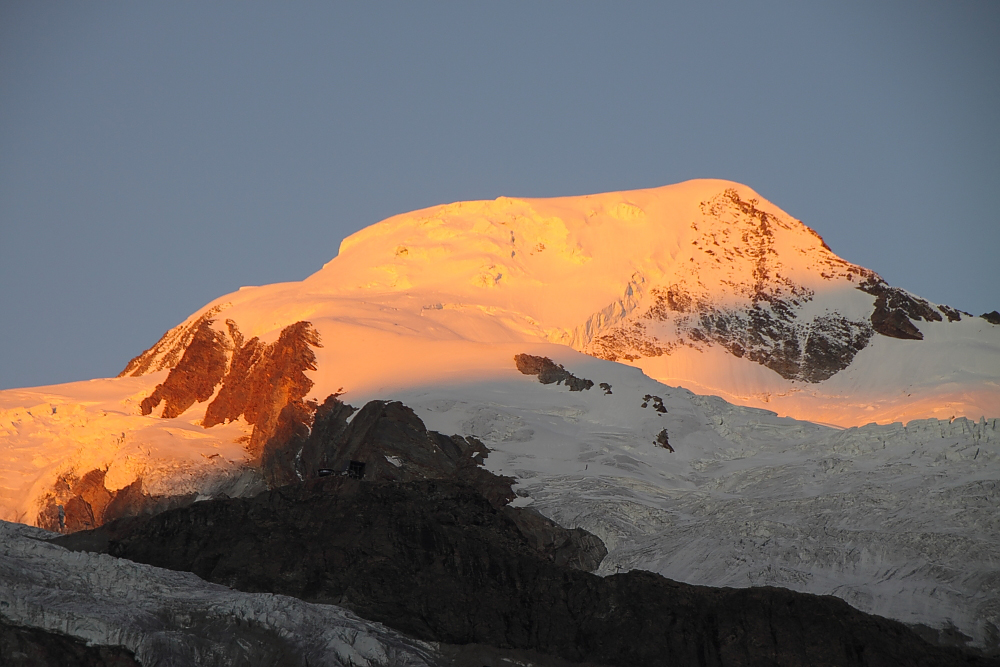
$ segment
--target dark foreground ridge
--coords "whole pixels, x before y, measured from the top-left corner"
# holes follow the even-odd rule
[[[123,647],[87,645],[84,641],[57,633],[35,628],[26,628],[12,623],[0,615],[0,665],[7,667],[35,667],[42,666],[79,667],[140,667],[132,653]]]
[[[338,604],[421,639],[460,645],[475,643],[508,649],[532,650],[570,660],[622,666],[661,665],[864,665],[868,666],[997,665],[992,661],[929,645],[902,624],[856,611],[840,599],[772,588],[714,589],[677,583],[648,572],[634,571],[604,578],[559,564],[530,541],[505,506],[497,507],[473,487],[455,479],[376,483],[333,475],[284,487],[247,499],[212,500],[150,516],[122,519],[93,531],[57,538],[63,545],[88,548],[156,566],[191,571],[204,579],[246,591],[289,594],[311,602]]]

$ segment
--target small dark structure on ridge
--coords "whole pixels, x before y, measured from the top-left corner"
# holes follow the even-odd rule
[[[341,476],[346,476],[353,479],[363,479],[365,471],[365,462],[361,462],[352,460],[349,463],[347,468],[339,471],[329,468],[318,468],[317,473],[318,477]]]

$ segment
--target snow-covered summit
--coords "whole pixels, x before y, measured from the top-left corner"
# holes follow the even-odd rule
[[[876,273],[838,258],[814,231],[741,185],[727,181],[699,180],[654,189],[550,199],[510,199],[454,203],[395,216],[344,239],[338,256],[303,282],[245,288],[208,304],[125,369],[126,376],[174,367],[200,324],[211,318],[226,350],[236,349],[229,321],[245,336],[273,342],[285,327],[308,320],[323,340],[359,347],[352,339],[376,331],[403,334],[393,349],[401,355],[396,371],[404,376],[424,345],[434,343],[553,342],[599,357],[635,365],[658,380],[799,418],[846,426],[920,418],[987,417],[1000,412],[1000,329],[986,320],[928,302],[885,283]],[[354,392],[371,379],[370,368],[356,378],[328,368],[321,360],[313,377],[318,398],[341,387]]]

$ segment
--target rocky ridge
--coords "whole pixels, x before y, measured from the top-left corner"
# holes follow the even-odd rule
[[[113,522],[92,533],[81,533],[56,540],[69,546],[100,547],[112,555],[167,568],[194,572],[205,579],[250,592],[278,592],[310,601],[337,604],[419,638],[455,644],[479,643],[502,648],[528,649],[570,660],[616,665],[702,664],[707,665],[992,665],[998,662],[928,645],[901,624],[860,613],[836,598],[812,596],[774,588],[710,589],[677,583],[647,572],[635,571],[603,578],[556,564],[532,548],[509,517],[472,488],[449,480],[378,483],[335,476],[284,487],[252,498],[208,501],[157,515]]]
[[[148,415],[164,400],[165,404],[160,416],[164,418],[176,417],[196,403],[206,402],[218,388],[218,393],[208,405],[201,424],[206,428],[243,417],[254,427],[247,446],[252,456],[259,457],[271,439],[286,440],[307,425],[316,406],[308,404],[303,400],[314,384],[303,372],[316,369],[313,348],[321,346],[318,334],[309,322],[299,321],[282,329],[276,342],[264,345],[257,337],[245,341],[235,321],[226,320],[227,333],[213,329],[214,320],[200,318],[182,355],[167,377],[141,404],[142,415]],[[137,367],[132,373],[137,375],[148,360],[139,357],[128,365]],[[145,354],[149,356],[162,346],[162,341]]]
[[[704,220],[690,224],[699,235],[691,242],[695,249],[690,270],[679,269],[669,284],[650,282],[643,286],[646,294],[634,301],[629,313],[611,326],[596,329],[582,350],[604,359],[633,361],[670,354],[679,346],[697,348],[717,344],[737,358],[745,358],[766,367],[788,380],[821,383],[849,366],[858,352],[866,348],[874,334],[906,340],[924,339],[914,321],[941,322],[943,313],[950,322],[961,321],[962,312],[947,306],[937,306],[886,283],[878,274],[838,258],[812,229],[818,246],[813,249],[814,269],[831,285],[845,282],[876,299],[867,318],[830,311],[808,314],[810,304],[818,298],[817,289],[800,283],[791,276],[776,235],[791,232],[802,224],[759,207],[757,198],[745,198],[734,188],[701,203]],[[724,291],[702,281],[700,274],[706,265],[723,264],[746,267],[738,279],[727,278]]]
[[[63,634],[19,625],[10,622],[0,615],[0,663],[7,667],[38,667],[42,666],[77,667],[140,667],[133,654],[125,648],[105,645],[92,646],[77,638]]]

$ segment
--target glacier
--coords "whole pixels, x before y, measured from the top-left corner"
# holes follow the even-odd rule
[[[434,646],[408,638],[379,624],[366,621],[337,606],[305,603],[295,598],[267,593],[249,594],[204,581],[193,574],[166,570],[104,555],[71,551],[46,541],[56,535],[20,524],[0,521],[0,616],[18,625],[34,627],[75,637],[96,645],[126,646],[144,667],[179,665],[312,665],[333,667],[420,666],[440,664]]]

